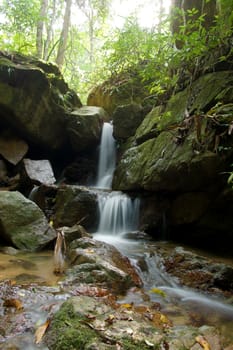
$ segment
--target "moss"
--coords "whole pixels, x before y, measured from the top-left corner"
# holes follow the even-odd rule
[[[80,350],[84,349],[87,344],[96,339],[96,332],[93,330],[88,328],[84,323],[84,317],[75,312],[72,304],[68,301],[69,302],[64,303],[58,313],[55,315],[51,325],[51,330],[48,334],[46,342],[47,342],[49,349],[56,350]]]
[[[141,341],[136,343],[132,343],[132,340],[131,340],[127,338],[123,338],[121,342],[124,350],[146,350],[150,349],[152,350],[156,350],[160,348],[160,345],[158,344],[153,345],[155,346],[149,345],[148,345],[144,342]]]

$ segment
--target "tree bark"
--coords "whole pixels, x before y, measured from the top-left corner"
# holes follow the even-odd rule
[[[49,57],[49,49],[51,45],[53,37],[53,28],[55,20],[56,12],[56,0],[53,0],[52,3],[51,14],[48,19],[48,21],[46,25],[46,30],[47,36],[44,44],[44,48],[43,59],[47,61]]]
[[[60,37],[59,45],[57,55],[56,62],[60,69],[61,68],[62,68],[64,61],[66,48],[67,46],[70,23],[71,11],[72,0],[66,0],[65,15],[64,13],[63,25]]]
[[[39,18],[37,25],[36,45],[37,55],[40,58],[42,58],[43,52],[43,34],[45,23],[46,15],[48,8],[48,0],[41,0],[41,2]]]

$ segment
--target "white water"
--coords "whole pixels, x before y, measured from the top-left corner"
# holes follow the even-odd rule
[[[112,124],[108,123],[104,123],[102,131],[102,132],[99,157],[98,170],[97,180],[96,185],[95,187],[105,189],[110,189],[111,187],[113,175],[115,169],[116,161],[116,145],[115,141],[113,137],[113,128]]]
[[[112,192],[110,193],[100,193],[98,202],[99,206],[100,217],[99,224],[97,232],[100,234],[109,235],[111,236],[122,235],[125,233],[135,231],[138,225],[139,207],[139,199],[132,199],[128,196],[120,192]]]
[[[105,192],[101,191],[98,195],[98,199],[100,218],[97,233],[95,233],[94,238],[112,244],[131,260],[138,270],[140,269],[138,263],[140,260],[145,262],[146,270],[140,272],[144,285],[144,291],[149,293],[151,301],[160,303],[162,309],[173,309],[173,305],[178,306],[179,312],[185,318],[189,312],[198,312],[203,318],[205,322],[212,324],[222,324],[231,323],[233,319],[233,306],[230,305],[214,297],[180,286],[177,280],[166,272],[160,258],[155,254],[156,248],[152,242],[126,239],[124,234],[136,231],[138,227],[139,209],[140,203],[139,199],[132,199],[124,193],[118,192]],[[111,189],[112,178],[114,172],[116,159],[115,142],[112,136],[112,125],[105,122],[102,134],[99,162],[97,187]],[[153,292],[153,288],[164,291],[165,297]],[[128,296],[132,299],[132,294]]]

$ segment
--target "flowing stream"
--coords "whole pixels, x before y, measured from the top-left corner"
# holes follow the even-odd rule
[[[132,199],[127,194],[119,192],[107,192],[99,191],[98,197],[99,201],[99,210],[100,214],[98,230],[94,235],[94,238],[114,245],[120,251],[130,259],[139,272],[144,284],[144,289],[150,296],[150,301],[159,303],[164,311],[177,323],[182,325],[190,322],[190,315],[195,314],[195,317],[199,319],[199,325],[209,324],[218,326],[221,330],[225,337],[233,341],[233,306],[216,297],[197,292],[191,289],[180,286],[177,279],[166,273],[161,260],[156,252],[159,248],[159,243],[140,238],[137,232],[137,228],[139,215],[140,203],[138,198]],[[96,187],[100,189],[107,188],[111,185],[115,162],[115,142],[112,136],[112,126],[105,123],[102,135],[102,139],[100,151],[98,179]],[[138,303],[143,302],[143,298],[134,293],[130,293],[122,300],[125,302],[134,302]],[[129,239],[129,236],[134,236],[134,239]]]
[[[195,322],[198,317],[198,326],[207,324],[217,326],[227,340],[233,343],[233,306],[223,300],[216,297],[197,292],[191,289],[181,286],[175,278],[167,274],[157,251],[163,246],[173,249],[174,245],[167,242],[156,242],[148,239],[145,235],[141,235],[137,230],[140,207],[140,199],[130,197],[126,194],[118,191],[110,191],[115,166],[116,156],[115,142],[112,136],[112,124],[104,123],[100,152],[98,175],[95,190],[98,194],[100,216],[98,230],[93,236],[97,239],[114,245],[120,251],[129,258],[140,274],[144,285],[143,290],[136,291],[132,290],[122,297],[122,302],[143,304],[150,302],[161,304],[161,309],[174,323],[179,325],[190,324],[190,315],[195,315]],[[48,314],[48,310],[63,302],[69,295],[60,293],[58,281],[52,272],[52,253],[43,252],[39,254],[28,254],[12,256],[0,253],[0,281],[6,278],[13,280],[18,276],[16,282],[22,284],[19,294],[24,299],[25,319],[19,319],[19,323],[27,329],[31,328],[33,323],[39,325],[44,323]],[[5,346],[12,345],[12,349],[29,350],[38,349],[47,350],[46,346],[35,345],[32,332],[27,332],[17,338],[17,328],[14,339],[9,339]],[[0,292],[8,294],[11,288],[4,292],[5,285],[1,286],[0,282]],[[23,285],[33,282],[29,287],[23,289]],[[1,342],[1,326],[0,328],[0,344]],[[9,295],[13,299],[14,295]],[[23,317],[19,315],[14,317]]]

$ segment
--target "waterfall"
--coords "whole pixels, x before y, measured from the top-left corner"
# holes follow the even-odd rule
[[[96,187],[98,188],[109,189],[111,188],[112,179],[115,168],[116,160],[116,148],[115,141],[112,135],[113,133],[113,128],[112,124],[108,123],[104,123],[102,131],[100,149],[99,157],[98,172]]]
[[[106,240],[107,235],[113,237],[128,232],[136,231],[138,225],[139,209],[139,199],[132,199],[127,195],[121,192],[117,191],[108,192],[98,191],[98,201],[100,217],[97,233],[103,237],[101,240]],[[99,158],[97,182],[95,187],[102,189],[111,189],[112,179],[116,164],[116,144],[113,135],[113,126],[109,123],[104,123],[102,132]]]
[[[98,233],[105,234],[117,235],[129,232],[135,231],[138,225],[139,209],[139,199],[132,200],[129,196],[120,192],[112,192],[110,193],[105,193],[99,194],[99,199],[98,201],[99,205],[100,219],[98,229]]]

